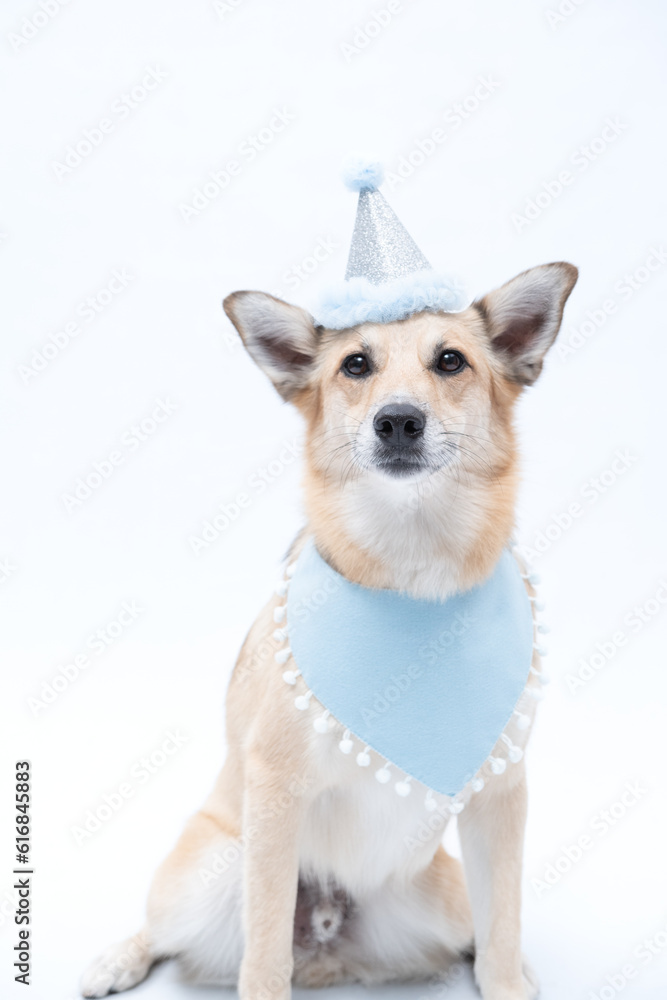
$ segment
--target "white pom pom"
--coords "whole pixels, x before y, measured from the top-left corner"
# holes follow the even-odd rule
[[[286,649],[280,650],[274,654],[274,659],[276,663],[280,665],[284,665],[291,656],[291,650],[288,646]]]
[[[281,623],[285,619],[286,611],[286,605],[282,605],[275,608],[273,614],[274,621],[277,623]]]
[[[449,806],[449,810],[451,814],[456,815],[460,814],[463,810],[465,805],[463,801],[457,800],[452,800]]]
[[[545,692],[540,688],[535,688],[531,687],[526,689],[526,693],[532,698],[536,701],[542,701],[545,696]]]
[[[366,767],[370,766],[371,760],[370,756],[367,749],[358,753],[356,760],[358,766],[362,767]]]
[[[375,772],[375,776],[379,783],[385,784],[389,782],[391,778],[391,774],[386,765],[384,767]]]
[[[310,693],[298,696],[295,700],[295,706],[298,710],[303,711],[308,709],[309,705],[310,697]]]
[[[343,737],[339,743],[339,748],[341,752],[347,755],[351,753],[353,749],[354,744],[352,740],[348,731]]]
[[[527,578],[529,583],[533,586],[538,586],[541,582],[541,578],[538,574],[534,573],[530,573]]]
[[[530,725],[531,720],[528,715],[523,713],[517,712],[516,715],[516,725],[519,730],[526,730]]]
[[[288,633],[286,628],[280,628],[273,631],[273,639],[277,642],[282,642],[286,641]]]
[[[285,580],[281,580],[276,587],[275,593],[280,597],[284,597],[287,593],[289,586],[289,581]]]
[[[398,795],[402,797],[406,797],[410,795],[411,791],[411,784],[407,781],[402,781],[395,784],[395,790]]]
[[[547,624],[543,623],[539,623],[536,630],[542,634],[548,634],[551,630],[550,628]]]
[[[505,772],[506,768],[506,761],[501,758],[491,756],[488,759],[489,764],[493,773],[499,775]]]
[[[435,811],[437,807],[437,803],[430,789],[426,797],[424,802],[424,806],[427,811],[431,812]]]
[[[367,190],[374,191],[381,185],[384,177],[383,167],[379,161],[360,155],[350,155],[343,164],[342,173],[343,181],[348,188],[353,191]]]
[[[501,738],[508,748],[508,759],[513,763],[518,763],[523,757],[524,753],[521,748],[513,744],[509,736],[504,732],[501,737]]]
[[[296,561],[287,566],[285,572],[286,576],[290,578],[292,577],[296,569],[297,564]]]
[[[485,784],[483,778],[479,777],[474,777],[471,782],[471,788],[473,792],[478,793],[484,788]]]
[[[285,683],[292,685],[292,686],[296,684],[296,680],[298,675],[296,671],[289,670],[284,672],[282,676]]]
[[[313,721],[313,727],[315,731],[321,734],[328,733],[330,726],[329,717],[330,713],[326,712],[324,715],[317,718]]]

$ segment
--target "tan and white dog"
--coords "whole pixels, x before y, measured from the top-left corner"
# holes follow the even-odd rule
[[[149,895],[147,923],[138,934],[104,953],[86,972],[81,989],[85,997],[101,997],[140,983],[157,960],[175,957],[191,982],[239,986],[242,1000],[284,1000],[292,984],[323,986],[350,980],[368,984],[445,975],[457,955],[474,955],[475,976],[484,1000],[526,1000],[537,995],[537,981],[522,957],[520,925],[522,855],[526,804],[525,765],[517,764],[489,782],[458,817],[464,868],[441,847],[442,823],[424,838],[423,798],[398,798],[373,779],[374,768],[349,767],[350,760],[329,750],[341,733],[314,734],[311,711],[294,712],[295,688],[286,686],[274,659],[274,598],[265,606],[246,638],[230,683],[227,700],[227,758],[212,793],[157,872]],[[442,600],[487,578],[513,532],[518,463],[512,412],[524,386],[534,383],[560,326],[564,305],[578,277],[575,266],[558,262],[528,270],[459,313],[422,312],[401,321],[332,331],[316,327],[309,313],[259,292],[235,292],[223,304],[250,354],[284,398],[298,407],[306,422],[305,502],[309,522],[293,546],[291,558],[311,536],[322,556],[351,582]],[[515,731],[514,741],[524,747],[528,731]]]

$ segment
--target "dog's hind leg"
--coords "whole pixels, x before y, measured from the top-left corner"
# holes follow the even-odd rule
[[[110,947],[91,964],[82,978],[81,989],[83,997],[90,998],[106,997],[109,992],[118,992],[131,988],[144,980],[154,962],[144,930],[125,941]]]
[[[85,997],[101,997],[130,988],[143,980],[153,964],[162,959],[177,958],[186,977],[200,984],[234,985],[237,981],[243,948],[241,925],[242,845],[234,831],[219,818],[200,811],[190,819],[174,849],[157,870],[149,894],[146,925],[138,935],[108,949],[87,969],[82,981],[82,992]]]
[[[241,922],[242,881],[244,857],[244,846],[237,832],[220,813],[198,812],[189,822],[176,846],[157,871],[149,895],[147,910],[150,947],[155,957],[175,957],[186,979],[201,984],[236,985],[243,951],[243,938]]]

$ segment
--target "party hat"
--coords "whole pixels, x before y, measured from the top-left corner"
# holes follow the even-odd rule
[[[350,189],[359,193],[357,212],[344,281],[326,290],[315,313],[318,324],[333,329],[343,329],[366,322],[385,323],[400,320],[420,311],[459,311],[469,303],[460,279],[436,272],[398,218],[379,189],[384,174],[379,162],[359,157],[348,159],[343,174],[344,181]]]

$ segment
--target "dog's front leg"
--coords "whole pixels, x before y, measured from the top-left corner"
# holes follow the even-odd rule
[[[475,935],[475,975],[484,1000],[532,1000],[538,991],[531,972],[523,967],[521,948],[521,885],[524,832],[526,813],[526,786],[524,765],[515,765],[503,776],[492,779],[482,793],[473,797],[459,817],[459,829],[466,877],[472,909]]]
[[[293,925],[296,903],[299,869],[298,843],[301,824],[309,798],[305,791],[309,782],[295,776],[288,767],[279,768],[275,762],[270,763],[260,754],[252,753],[247,761],[243,816],[243,836],[245,841],[243,918],[245,947],[240,973],[239,988],[241,1000],[286,1000],[290,995],[293,966]]]

